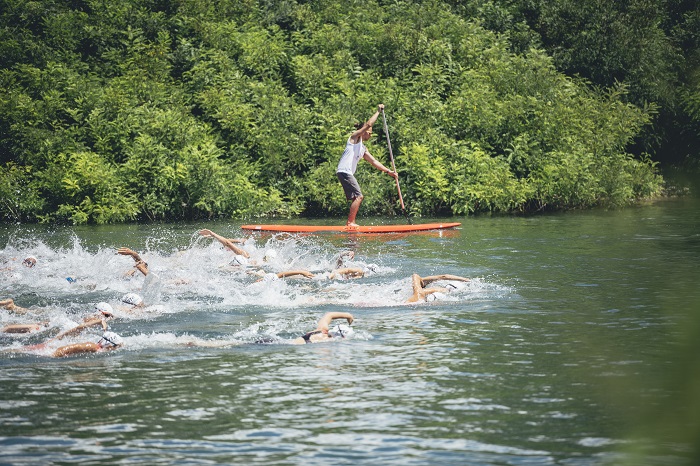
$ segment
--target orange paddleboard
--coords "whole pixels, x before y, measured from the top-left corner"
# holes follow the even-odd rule
[[[437,230],[454,228],[462,224],[457,222],[450,223],[430,223],[410,225],[381,225],[352,227],[332,225],[242,225],[241,228],[248,231],[302,233],[334,232],[345,233],[396,233]]]

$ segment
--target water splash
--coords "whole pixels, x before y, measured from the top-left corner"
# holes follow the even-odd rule
[[[410,277],[402,276],[401,267],[394,264],[389,256],[361,257],[344,254],[343,266],[365,270],[363,279],[329,279],[344,250],[320,237],[281,235],[246,239],[242,246],[250,255],[244,266],[234,260],[234,254],[215,241],[193,232],[184,248],[171,248],[172,235],[164,231],[162,236],[149,237],[139,255],[148,263],[149,275],[145,277],[135,269],[132,257],[116,254],[116,247],[104,245],[86,247],[75,234],[65,239],[62,246],[54,246],[41,239],[12,237],[0,254],[0,298],[13,298],[16,304],[29,310],[24,314],[0,311],[0,326],[42,321],[46,325],[41,331],[27,334],[0,334],[0,349],[16,349],[42,340],[75,326],[94,311],[94,303],[104,301],[113,305],[115,318],[111,325],[127,335],[127,344],[145,348],[156,346],[231,346],[264,340],[282,342],[311,330],[322,313],[319,309],[346,310],[354,308],[391,308],[403,305],[412,292]],[[448,306],[452,303],[504,292],[503,288],[481,279],[475,279],[468,283],[455,283],[450,292],[436,294],[428,306]],[[128,292],[143,296],[146,307],[133,308],[119,301]],[[276,274],[287,270],[305,270],[314,273],[313,278],[297,277],[276,279]],[[37,266],[30,268],[22,266],[22,260],[29,255],[37,258]],[[211,316],[222,316],[226,329],[211,331],[217,320]],[[196,331],[205,313],[208,330]],[[238,321],[242,328],[231,329],[231,321]],[[165,324],[165,332],[154,323]],[[89,331],[88,336],[97,336],[97,331]],[[78,337],[62,344],[79,341]]]

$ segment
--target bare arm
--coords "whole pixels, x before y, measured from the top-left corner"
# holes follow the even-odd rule
[[[379,170],[388,174],[394,178],[398,178],[398,174],[387,168],[382,163],[377,160],[366,150],[363,158],[373,166]]]
[[[341,278],[359,278],[364,276],[364,271],[362,268],[358,268],[343,268],[337,269],[330,273],[329,277],[330,279]]]
[[[211,237],[215,239],[221,243],[225,247],[236,253],[245,257],[249,259],[250,255],[246,251],[237,246],[229,239],[223,237],[207,229],[204,229],[199,232],[200,235],[207,237]]]
[[[422,286],[425,286],[435,281],[442,280],[448,280],[455,281],[468,282],[471,280],[468,278],[446,274],[439,275],[426,277],[421,278]]]
[[[0,307],[18,314],[24,314],[28,312],[28,309],[15,305],[13,299],[6,299],[1,301],[0,302]]]
[[[53,353],[53,357],[62,357],[79,353],[92,353],[100,351],[101,347],[97,343],[89,342],[83,343],[78,343],[60,347]]]
[[[408,298],[406,302],[410,303],[417,302],[423,299],[423,285],[421,277],[417,274],[413,273],[411,278],[412,280],[412,288],[413,292],[412,296]]]
[[[142,261],[142,259],[137,252],[134,251],[129,248],[125,247],[122,247],[117,250],[117,254],[131,256],[134,260],[136,262]]]
[[[141,272],[145,276],[147,276],[149,272],[147,263],[140,257],[138,253],[126,247],[122,247],[117,250],[117,254],[131,256],[135,262],[135,268]],[[131,273],[133,274],[133,270]]]
[[[347,319],[348,324],[352,324],[354,318],[350,313],[344,312],[328,312],[318,321],[317,325],[317,329],[322,331],[327,332],[330,324],[334,319]]]
[[[32,324],[16,324],[8,325],[0,329],[0,332],[5,333],[28,333],[42,329],[42,328],[48,324],[45,322],[42,323]]]
[[[104,331],[106,331],[108,327],[106,322],[104,318],[90,318],[77,326],[73,328],[58,334],[53,340],[59,340],[69,336],[73,336],[81,333],[84,329],[101,325]]]
[[[277,277],[280,278],[285,278],[297,275],[301,275],[307,278],[313,278],[314,274],[308,271],[299,269],[300,270],[293,270],[285,271],[277,273]]]
[[[365,122],[362,127],[361,127],[351,134],[351,139],[353,143],[357,143],[359,137],[366,131],[373,126],[382,110],[384,109],[384,104],[379,104],[378,109],[370,118],[370,119]]]
[[[350,250],[346,251],[344,251],[340,253],[337,259],[336,266],[337,268],[341,268],[343,266],[345,258],[346,257],[350,260],[354,259],[355,253],[354,251]]]

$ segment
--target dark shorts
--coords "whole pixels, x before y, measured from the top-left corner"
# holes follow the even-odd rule
[[[356,179],[353,175],[341,172],[336,173],[336,174],[344,190],[347,200],[353,200],[359,197],[362,197],[362,193],[359,185]]]

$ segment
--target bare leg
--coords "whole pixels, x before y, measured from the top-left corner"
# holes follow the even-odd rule
[[[359,226],[355,222],[356,216],[359,210],[361,204],[363,200],[363,196],[359,196],[352,201],[350,208],[347,222],[347,226]]]

